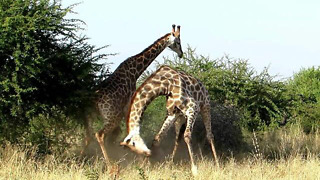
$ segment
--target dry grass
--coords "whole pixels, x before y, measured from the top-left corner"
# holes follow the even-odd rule
[[[185,160],[180,162],[174,163],[168,161],[152,164],[141,164],[141,161],[128,162],[128,159],[115,164],[112,168],[113,174],[111,175],[105,170],[104,163],[102,159],[81,160],[69,157],[65,158],[52,155],[48,155],[43,158],[37,160],[34,150],[22,150],[16,146],[6,145],[5,148],[0,148],[0,179],[84,179],[128,179],[132,180],[139,179],[207,179],[230,179],[234,180],[239,179],[320,179],[319,141],[320,139],[316,134],[308,136],[296,129],[291,129],[290,131],[272,133],[260,135],[255,141],[259,144],[263,155],[258,157],[254,153],[260,153],[252,149],[252,153],[248,153],[245,158],[236,160],[235,158],[231,157],[222,161],[221,168],[217,168],[211,159],[197,159],[199,175],[195,178],[191,175],[189,162]],[[275,158],[271,158],[269,154],[272,150]],[[114,178],[115,174],[118,177]]]
[[[203,160],[198,163],[199,176],[194,179],[250,179],[320,179],[320,162],[318,158],[309,156],[307,160],[298,156],[285,160],[268,161],[266,160],[259,160],[252,158],[237,163],[232,157],[222,165],[222,168],[218,169],[211,160]],[[75,160],[66,160],[61,162],[57,161],[55,157],[49,156],[41,162],[36,160],[27,158],[25,153],[19,151],[14,149],[6,149],[7,153],[1,157],[0,164],[0,179],[86,179],[112,179],[110,174],[104,171],[102,161],[96,160],[91,163],[80,163]],[[139,163],[130,163],[127,167],[120,168],[119,179],[193,179],[188,164],[174,164],[170,162],[165,162],[154,165],[142,165]]]

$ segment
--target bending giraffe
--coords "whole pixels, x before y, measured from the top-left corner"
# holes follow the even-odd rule
[[[145,81],[137,90],[133,96],[131,102],[127,120],[127,127],[128,135],[120,144],[124,146],[128,146],[131,150],[139,154],[143,154],[147,156],[151,156],[151,151],[145,144],[140,135],[140,120],[143,113],[147,106],[152,100],[161,95],[167,96],[166,109],[167,107],[167,116],[159,132],[155,137],[154,144],[157,145],[174,122],[176,126],[176,146],[180,129],[183,122],[186,119],[186,129],[184,133],[184,139],[187,145],[190,157],[193,176],[197,174],[197,168],[194,162],[194,156],[191,144],[192,130],[197,115],[200,111],[206,129],[207,137],[211,146],[212,152],[218,166],[218,161],[214,145],[214,140],[211,128],[210,99],[207,91],[204,86],[199,80],[180,71],[176,71],[168,66],[161,66],[158,70],[149,77]],[[185,118],[180,118],[182,114]],[[175,153],[176,147],[175,147],[174,153]]]
[[[177,27],[177,32],[175,29],[175,25],[172,25],[172,32],[166,34],[160,38],[140,53],[127,59],[119,65],[115,71],[102,83],[97,93],[96,105],[99,113],[103,118],[104,122],[104,125],[102,129],[95,133],[96,138],[101,148],[102,152],[107,164],[110,164],[109,158],[104,143],[105,137],[110,134],[118,128],[121,121],[126,115],[131,97],[134,93],[136,89],[136,82],[139,77],[144,71],[163,50],[168,47],[176,53],[181,58],[183,54],[180,42],[180,26]],[[88,116],[85,126],[86,130],[85,146],[81,153],[82,155],[90,142],[91,129],[89,127],[89,122],[92,117]]]

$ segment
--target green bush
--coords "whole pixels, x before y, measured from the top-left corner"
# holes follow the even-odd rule
[[[30,121],[29,126],[30,124],[29,131],[25,138],[25,142],[31,146],[29,147],[37,147],[37,154],[52,154],[50,153],[58,154],[62,154],[65,150],[70,149],[71,145],[75,145],[79,141],[80,137],[82,137],[81,133],[80,128],[77,123],[64,114],[62,111],[54,107],[50,109],[46,110],[47,114],[40,114],[39,116],[35,117]]]
[[[62,8],[60,1],[40,0],[30,0],[26,1],[22,0],[1,0],[0,5],[0,115],[0,142],[7,140],[11,142],[17,142],[28,133],[35,133],[34,119],[43,116],[49,116],[56,117],[56,114],[50,109],[55,108],[55,109],[73,120],[79,120],[83,110],[91,100],[95,86],[105,75],[104,65],[97,62],[99,60],[107,57],[107,54],[98,55],[97,52],[102,48],[96,48],[88,43],[86,37],[77,35],[84,22],[77,19],[65,19],[66,15],[71,12],[72,7]],[[42,118],[44,123],[51,118]]]
[[[244,141],[240,125],[239,123],[241,118],[238,111],[235,107],[222,105],[217,103],[211,103],[211,119],[212,131],[214,135],[215,147],[218,153],[224,156],[228,156],[231,153],[240,152],[246,149],[246,144]],[[194,142],[199,142],[193,144],[199,146],[194,148],[197,149],[200,145],[204,150],[203,152],[212,155],[211,150],[209,142],[208,144],[205,128],[201,116],[198,116],[197,120],[195,123],[193,133],[194,138]]]
[[[307,69],[303,69],[299,72],[295,74],[293,78],[289,80],[288,85],[289,90],[288,95],[292,100],[293,108],[291,108],[291,113],[296,121],[301,124],[305,132],[309,133],[314,131],[320,128],[320,122],[319,124],[320,114],[320,67],[316,68],[317,67],[312,67]]]

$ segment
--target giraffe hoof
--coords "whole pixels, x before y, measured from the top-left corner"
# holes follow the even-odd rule
[[[197,167],[193,165],[191,170],[192,172],[193,177],[194,176],[198,176],[198,172]]]

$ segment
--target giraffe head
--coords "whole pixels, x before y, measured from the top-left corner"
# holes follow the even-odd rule
[[[122,146],[126,146],[138,154],[144,155],[147,156],[151,156],[151,150],[149,149],[148,148],[139,134],[135,134],[131,135],[129,134],[124,140],[124,141],[119,144]]]
[[[175,30],[175,26],[173,23],[172,28],[172,30],[171,35],[169,40],[169,44],[168,47],[172,50],[177,53],[179,58],[182,58],[183,54],[182,47],[181,48],[180,33],[180,26],[177,26],[177,31]]]

